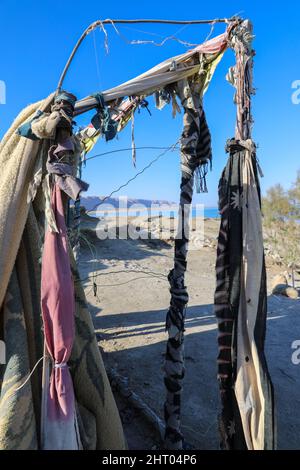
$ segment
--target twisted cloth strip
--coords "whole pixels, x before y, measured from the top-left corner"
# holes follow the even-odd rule
[[[195,79],[194,81],[183,80],[177,84],[177,91],[184,109],[184,126],[181,139],[181,170],[180,203],[178,225],[178,230],[175,241],[174,262],[174,267],[170,272],[168,277],[170,285],[171,300],[166,320],[166,329],[168,333],[167,351],[165,361],[165,383],[167,394],[164,409],[166,426],[164,446],[168,449],[181,449],[183,444],[183,436],[180,429],[180,420],[182,383],[184,376],[184,330],[185,312],[188,301],[188,294],[184,279],[187,265],[187,257],[189,237],[189,220],[194,184],[194,175],[197,169],[206,166],[212,157],[210,133],[206,121],[202,103],[202,94],[203,90],[201,81]],[[202,190],[207,185],[201,181]]]

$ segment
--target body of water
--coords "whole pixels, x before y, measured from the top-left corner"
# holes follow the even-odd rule
[[[142,208],[139,210],[136,209],[130,210],[130,207],[128,211],[128,216],[133,217],[140,216],[151,217],[156,217],[160,215],[164,217],[171,217],[178,218],[178,207],[171,207],[169,208]],[[194,206],[192,208],[192,217],[216,218],[220,218],[218,208],[210,208]],[[91,215],[98,217],[108,216],[106,215],[113,216],[114,211],[110,210],[108,211],[103,207],[99,206],[100,210],[91,213]],[[119,214],[121,216],[126,216],[126,209],[116,209],[115,214]]]

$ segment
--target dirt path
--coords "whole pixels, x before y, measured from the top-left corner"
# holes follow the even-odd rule
[[[95,270],[98,296],[94,296],[90,279],[85,282],[85,290],[93,317],[95,328],[107,367],[116,369],[120,375],[128,378],[131,387],[161,418],[164,399],[163,373],[162,369],[166,344],[165,317],[169,302],[168,284],[165,277],[172,266],[173,248],[167,244],[147,244],[143,242],[128,240],[110,240],[100,241],[96,239],[93,260],[89,249],[83,249],[80,262],[81,278],[87,278]],[[213,309],[215,249],[207,247],[189,253],[187,278],[190,300],[187,311],[185,348],[186,358],[186,372],[183,397],[182,427],[186,440],[197,449],[217,449],[219,445],[217,418],[219,407],[218,385],[216,380],[217,330]],[[300,304],[298,300],[268,296],[268,324],[266,348],[267,357],[276,395],[278,427],[278,449],[300,449],[300,365],[294,365],[291,360],[292,350],[291,345],[294,340],[300,340]],[[155,437],[136,413],[118,398],[118,403],[130,449],[150,449],[157,444]],[[218,222],[213,220],[207,230],[209,235],[216,234]]]

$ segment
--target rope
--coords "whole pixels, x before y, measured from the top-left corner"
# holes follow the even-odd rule
[[[125,187],[148,169],[163,156],[168,152],[168,151],[173,150],[176,148],[179,141],[176,141],[176,143],[169,147],[163,152],[161,153],[155,158],[139,172],[135,174],[135,176],[131,178],[125,183],[120,186],[116,189],[112,191],[109,195],[106,196],[90,210],[86,211],[87,214],[94,211],[99,205],[101,205],[114,194],[118,192]]]
[[[42,356],[36,363],[26,379],[20,386],[16,388],[13,392],[14,393],[18,391],[24,387],[31,377],[39,364],[44,358],[46,356]]]
[[[101,287],[99,288],[106,287],[118,287],[138,280],[145,279],[149,279],[149,277],[147,276],[140,276],[121,283],[113,284],[97,284],[97,287]],[[168,282],[167,277],[166,279],[162,278],[160,278],[157,276],[150,276],[153,278],[158,278],[166,282]],[[93,286],[93,284],[89,284],[84,287],[88,287]]]
[[[105,276],[113,274],[128,273],[138,273],[143,274],[150,275],[157,278],[165,279],[168,277],[162,273],[158,273],[150,271],[140,270],[136,270],[128,269],[126,270],[122,270],[107,272],[95,274],[93,274],[93,279],[94,279],[99,276]],[[77,281],[74,282],[82,282],[86,281],[90,279],[90,277],[85,277],[87,278],[75,280]]]
[[[157,35],[163,39],[159,42],[155,42],[154,40],[131,40],[129,39],[122,33],[120,31],[115,25],[113,20],[111,24],[115,31],[122,40],[127,44],[131,45],[135,45],[150,44],[159,47],[163,46],[167,41],[172,40],[176,41],[182,45],[188,48],[189,47],[194,47],[198,45],[199,44],[194,43],[190,43],[186,41],[180,39],[175,36],[189,25],[185,25],[172,35],[165,37],[159,35]],[[147,32],[143,31],[142,32],[142,33],[147,34]]]
[[[98,81],[99,89],[102,89],[102,85],[100,75],[100,68],[99,64],[98,53],[96,39],[95,30],[93,30],[93,41],[94,49],[95,59],[97,75]]]
[[[44,356],[40,357],[36,363],[33,368],[30,372],[28,376],[25,380],[20,386],[13,390],[13,393],[15,393],[23,388],[28,382],[32,376],[36,369],[39,364],[43,359],[49,357],[42,355]],[[63,362],[61,363],[54,363],[54,368],[63,368],[68,367],[67,363]]]
[[[94,155],[85,159],[84,162],[86,162],[92,159],[97,158],[102,156],[106,156],[110,154],[127,151],[132,151],[133,149],[132,147],[128,147],[126,148],[125,148],[114,150],[109,151]],[[140,147],[135,147],[136,150],[142,150],[146,149],[155,150],[167,150],[170,148],[168,147],[162,147],[146,146],[142,146]],[[181,148],[176,146],[173,150]]]

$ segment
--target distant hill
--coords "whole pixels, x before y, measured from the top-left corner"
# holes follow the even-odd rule
[[[143,199],[127,198],[127,207],[130,207],[134,205],[141,205],[148,208],[154,205],[161,207],[168,207],[173,206],[177,203],[164,200],[153,200]],[[101,202],[104,197],[94,196],[89,196],[85,197],[81,197],[81,206],[84,206],[86,210],[90,210],[95,208],[95,211],[97,207]],[[111,197],[106,199],[102,206],[109,205],[115,208],[124,207],[125,203],[124,197]]]

